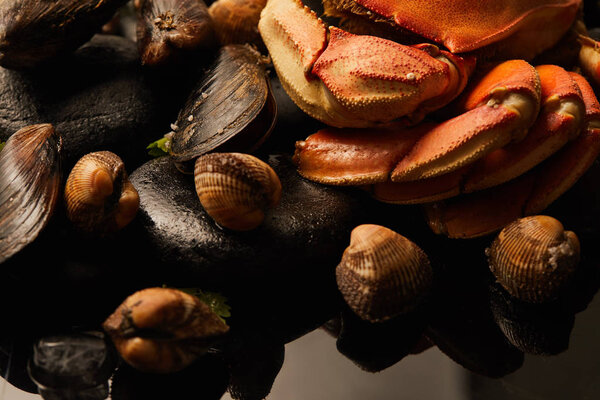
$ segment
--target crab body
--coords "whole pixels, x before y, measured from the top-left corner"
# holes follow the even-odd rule
[[[371,20],[382,21],[403,30],[408,31],[446,47],[453,53],[465,53],[492,46],[494,52],[499,52],[502,58],[521,58],[530,59],[544,50],[556,44],[572,25],[582,1],[578,0],[514,0],[490,1],[401,0],[324,0],[328,13],[340,16],[352,14],[361,15]]]
[[[580,0],[486,2],[476,7],[470,2],[355,0],[329,0],[339,11],[360,13],[379,20],[391,21],[449,49],[445,51],[431,43],[406,46],[387,39],[366,35],[356,35],[334,27],[329,28],[298,0],[270,0],[263,11],[259,28],[284,88],[301,109],[330,126],[297,143],[295,158],[302,176],[324,184],[369,186],[374,196],[383,201],[402,204],[426,203],[443,200],[460,194],[478,192],[429,207],[429,223],[435,231],[455,237],[470,237],[491,233],[524,214],[539,212],[575,182],[600,152],[600,108],[592,90],[586,80],[557,66],[549,65],[534,67],[523,60],[503,61],[474,74],[475,58],[469,54],[454,54],[488,47],[512,50],[516,42],[525,43],[517,52],[523,57],[531,58],[557,41],[573,24]],[[443,121],[423,120],[427,114],[448,105],[443,112],[451,116]],[[513,207],[505,207],[495,191],[521,191],[510,198]],[[503,214],[494,210],[504,206]]]

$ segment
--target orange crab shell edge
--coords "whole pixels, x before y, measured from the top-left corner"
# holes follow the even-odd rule
[[[547,41],[550,48],[564,34],[574,21],[577,11],[581,5],[582,0],[545,0],[459,1],[434,0],[353,0],[358,4],[377,14],[389,19],[402,27],[436,42],[444,44],[452,53],[468,52],[503,40],[516,34],[521,34],[520,40]]]

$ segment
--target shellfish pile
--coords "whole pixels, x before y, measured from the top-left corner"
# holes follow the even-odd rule
[[[215,361],[229,376],[229,392],[236,398],[266,397],[282,365],[284,344],[326,323],[340,352],[367,371],[380,371],[410,354],[435,345],[467,369],[489,376],[502,376],[520,367],[524,352],[553,355],[567,348],[569,328],[556,340],[545,333],[546,320],[529,324],[528,337],[516,327],[521,305],[528,310],[547,310],[566,300],[560,320],[568,325],[579,310],[569,296],[581,281],[587,252],[598,229],[600,206],[580,211],[592,215],[592,225],[574,221],[559,201],[553,210],[569,231],[556,218],[537,214],[594,164],[600,106],[588,81],[560,66],[533,66],[519,59],[488,67],[502,77],[499,83],[481,74],[471,80],[477,54],[453,54],[430,42],[407,49],[392,41],[328,28],[297,0],[218,0],[208,7],[202,0],[73,1],[59,0],[44,8],[45,1],[0,2],[0,138],[7,142],[0,150],[0,271],[6,275],[39,279],[45,298],[55,291],[40,282],[51,277],[90,301],[108,297],[89,318],[107,333],[126,364],[143,372],[167,374]],[[356,31],[369,26],[366,1],[325,1],[329,16],[343,27],[356,24],[349,11],[362,15]],[[548,160],[580,160],[571,169],[549,162],[526,173],[494,169],[507,159],[533,167],[560,149],[568,151]],[[234,300],[233,316],[222,317],[207,300],[191,293],[213,288]],[[441,192],[454,195],[474,191],[475,181],[495,180],[498,172],[504,186],[442,203],[432,203]],[[421,219],[419,206],[378,203],[424,203],[432,231],[450,236],[478,236],[499,231],[498,235],[460,244],[430,231]],[[361,97],[368,88],[395,91],[388,100]],[[103,29],[136,33],[137,44],[123,37],[92,34]],[[476,269],[477,278],[451,288],[465,267]],[[373,44],[370,50],[391,52],[389,59],[371,54],[352,62],[352,58],[370,49],[355,43]],[[467,116],[440,122],[453,106],[476,121],[463,125]],[[590,191],[584,180],[564,201],[579,201],[577,190],[600,194],[595,186]],[[400,77],[384,75],[390,59],[405,68]],[[400,53],[427,60],[427,66],[400,63]],[[55,260],[43,269],[35,262],[51,251]],[[395,169],[405,167],[403,182],[393,182]],[[457,135],[454,142],[442,140],[445,128]],[[552,143],[551,150],[530,149],[541,143]],[[316,119],[352,130],[327,128]]]

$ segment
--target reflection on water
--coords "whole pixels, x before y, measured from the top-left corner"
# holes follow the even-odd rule
[[[36,275],[35,266],[28,265],[25,278],[4,273],[0,280],[0,304],[4,304],[0,348],[0,400],[40,399],[36,392],[43,392],[46,399],[105,399],[109,389],[114,400],[181,398],[195,392],[194,398],[250,400],[263,398],[270,391],[269,399],[405,399],[424,398],[457,399],[531,399],[600,398],[599,363],[600,300],[594,298],[600,284],[599,210],[595,175],[591,174],[549,210],[569,229],[579,233],[583,256],[577,273],[560,298],[546,305],[532,305],[517,301],[496,284],[487,266],[484,250],[492,238],[456,242],[415,230],[413,237],[429,255],[436,275],[431,295],[421,309],[376,326],[358,319],[345,305],[328,266],[313,267],[310,274],[299,271],[249,285],[244,283],[224,291],[232,307],[231,330],[228,340],[179,374],[161,376],[139,373],[121,362],[113,373],[115,364],[102,361],[111,351],[102,340],[82,340],[82,332],[100,329],[100,324],[125,296],[129,281],[123,280],[120,287],[107,294],[105,281],[77,277],[75,286],[68,272],[80,269],[68,263],[60,274],[48,273]],[[84,376],[95,377],[81,386],[87,395],[59,392]],[[88,354],[83,374],[80,363],[69,363],[63,354]],[[51,353],[59,357],[42,357]]]
[[[419,354],[403,354],[402,360],[376,374],[365,372],[360,360],[339,352],[333,334],[323,329],[317,329],[285,346],[285,362],[277,375],[283,352],[281,348],[257,350],[249,353],[234,365],[251,372],[238,374],[238,388],[236,398],[260,398],[257,392],[252,396],[248,385],[265,371],[272,371],[268,381],[277,374],[269,399],[307,398],[312,400],[327,399],[401,399],[428,398],[451,399],[538,399],[599,398],[600,390],[596,377],[600,372],[600,366],[595,355],[600,354],[600,345],[597,340],[600,329],[600,302],[597,298],[587,309],[576,316],[567,351],[561,352],[565,345],[563,333],[556,345],[549,339],[534,337],[533,346],[550,344],[550,351],[541,351],[535,346],[531,352],[561,353],[551,357],[526,355],[523,364],[517,371],[496,379],[470,372],[458,363],[472,370],[485,368],[468,363],[480,362],[486,359],[469,352],[475,349],[485,352],[480,342],[468,347],[467,342],[476,338],[475,333],[466,340],[460,340],[450,334],[461,329],[437,329],[438,335],[442,330],[446,335],[446,342],[460,356],[453,356],[454,362],[435,346]],[[213,354],[179,374],[158,377],[140,373],[124,365],[120,366],[112,381],[112,399],[138,399],[167,398],[175,393],[204,393],[202,398],[218,399],[225,392],[232,362]],[[41,397],[30,393],[32,385],[23,369],[31,352],[33,340],[26,347],[21,340],[13,339],[8,346],[2,348],[0,368],[5,381],[0,382],[0,398],[4,400],[29,400]],[[480,317],[466,314],[457,323],[471,323]],[[528,342],[519,342],[513,337],[511,342],[521,343],[522,351],[527,351]],[[426,333],[441,344],[430,326]],[[466,325],[477,334],[483,331],[474,325]],[[536,324],[534,319],[533,325],[539,330],[552,325]],[[503,317],[514,326],[518,318]],[[377,345],[369,344],[367,348],[377,350]],[[222,399],[232,399],[231,395],[226,393]],[[458,312],[447,315],[453,317],[460,316]],[[423,343],[412,343],[417,349]],[[507,300],[491,300],[491,304]],[[257,379],[257,388],[264,391]],[[497,291],[498,287],[492,287],[491,292]],[[68,397],[45,397],[63,399]],[[453,354],[445,348],[447,355]]]

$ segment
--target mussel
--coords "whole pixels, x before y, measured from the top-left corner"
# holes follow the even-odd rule
[[[210,5],[209,12],[215,24],[215,31],[218,41],[223,45],[241,43],[251,43],[258,44],[262,43],[258,29],[258,23],[262,9],[266,6],[267,0],[219,0]]]
[[[104,329],[111,337],[122,358],[133,367],[145,372],[162,373],[176,372],[186,367],[207,351],[208,347],[228,332],[229,328],[210,308],[196,297],[175,289],[161,288],[149,288],[137,292],[127,298],[103,324]]]
[[[115,13],[128,0],[57,0],[53,1],[27,0],[8,0],[0,2],[0,66],[13,69],[31,68],[44,61],[66,52],[74,50],[92,37]]]
[[[413,242],[391,230],[377,225],[361,225],[352,230],[350,245],[344,252],[342,259],[336,270],[336,275],[338,286],[344,298],[352,310],[361,318],[373,322],[381,322],[414,309],[427,293],[432,283],[433,272],[426,254]]]
[[[265,217],[265,211],[267,207],[273,207],[279,202],[281,195],[281,183],[277,175],[269,165],[253,156],[240,153],[212,153],[201,157],[196,161],[195,170],[195,183],[198,196],[205,210],[219,225],[234,230],[244,231],[253,229],[262,223]]]
[[[61,155],[62,141],[60,136],[51,124],[40,124],[26,127],[18,131],[11,136],[0,153],[0,263],[5,261],[35,239],[49,221],[58,199],[61,181]]]
[[[510,224],[500,232],[490,247],[486,252],[490,268],[501,285],[513,296],[521,300],[534,303],[540,303],[548,301],[556,297],[575,270],[580,258],[580,245],[576,234],[570,231],[565,231],[561,223],[557,220],[548,216],[539,215],[520,219]]]
[[[211,46],[214,41],[213,24],[206,5],[203,0],[142,0],[137,4],[138,10],[137,40],[142,63],[146,65],[155,65],[168,63],[183,52]]]
[[[259,52],[246,45],[230,45],[222,48],[217,59],[203,80],[190,95],[176,122],[170,150],[172,156],[177,163],[184,163],[212,151],[236,151],[251,152],[264,141],[274,127],[276,115],[276,105],[270,89],[270,84],[266,77],[265,61]]]
[[[64,194],[67,216],[78,229],[85,232],[110,233],[121,229],[132,221],[136,214],[139,206],[139,196],[136,190],[130,182],[123,162],[116,154],[106,151],[101,151],[88,154],[80,159],[73,168],[67,180]]]

